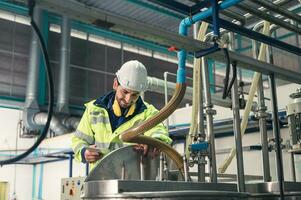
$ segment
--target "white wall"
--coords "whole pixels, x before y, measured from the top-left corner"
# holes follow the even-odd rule
[[[47,200],[56,200],[60,199],[60,186],[61,178],[65,178],[69,176],[69,160],[49,163],[41,165],[37,165],[34,173],[33,165],[26,165],[22,164],[14,165],[6,165],[0,168],[0,181],[7,181],[9,184],[9,197],[12,197],[14,190],[18,200],[28,200],[32,199],[33,186],[35,188],[35,197],[38,197],[39,186],[42,190],[42,199]],[[17,136],[17,123],[22,117],[22,111],[16,109],[0,108],[0,118],[1,122],[0,129],[0,155],[5,154],[13,154],[14,152],[7,152],[3,150],[14,150],[16,146],[16,138],[17,138],[17,143],[18,149],[27,149],[34,143],[35,139],[26,139],[16,137]],[[39,146],[43,148],[70,149],[70,135],[65,135],[55,138],[46,140]],[[73,164],[73,176],[85,176],[85,165],[74,161]],[[43,181],[41,186],[39,184],[39,180],[41,177]],[[35,175],[35,185],[33,185],[33,177]],[[43,167],[43,174],[40,174],[41,167]],[[0,156],[1,159],[7,159],[7,157]]]

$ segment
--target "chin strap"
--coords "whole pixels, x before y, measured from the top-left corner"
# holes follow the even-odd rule
[[[112,107],[114,114],[118,117],[120,117],[122,114],[121,109],[117,100],[115,99],[113,104]],[[127,117],[133,114],[135,110],[136,106],[136,103],[135,103],[129,107],[125,113],[125,117]]]

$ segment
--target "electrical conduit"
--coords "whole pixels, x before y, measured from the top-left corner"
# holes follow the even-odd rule
[[[247,127],[248,120],[249,114],[251,110],[254,97],[257,90],[257,88],[259,80],[261,74],[257,72],[255,72],[253,78],[253,79],[249,93],[243,117],[241,124],[241,130],[242,138],[244,134]],[[232,147],[231,151],[226,159],[223,163],[218,169],[220,173],[224,173],[232,161],[235,156],[235,151],[236,151],[235,147]],[[258,60],[263,61],[265,60],[266,55],[266,51],[267,45],[263,43],[262,43],[260,47],[260,51],[259,53]],[[270,23],[266,21],[265,20],[263,30],[263,34],[268,35],[269,35],[269,31]]]
[[[159,123],[166,119],[177,107],[181,101],[184,96],[186,87],[185,81],[186,77],[186,72],[185,68],[186,60],[186,50],[182,50],[178,52],[178,61],[179,59],[177,74],[177,80],[176,89],[173,96],[168,104],[155,115],[138,126],[131,128],[124,132],[120,136],[123,142],[128,142],[141,143],[153,146],[166,153],[175,163],[183,176],[184,174],[184,166],[182,158],[180,154],[175,150],[168,145],[158,140],[148,137],[141,135],[145,132],[149,130]],[[194,23],[208,17],[212,14],[212,8],[210,8],[205,11],[190,17],[184,18],[180,24],[179,30],[179,34],[187,37],[188,27]],[[228,0],[220,4],[220,9],[224,9],[236,4],[242,0]]]

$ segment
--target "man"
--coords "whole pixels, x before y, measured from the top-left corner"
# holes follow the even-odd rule
[[[123,64],[116,74],[116,77],[113,82],[113,91],[97,99],[85,104],[86,108],[77,129],[72,138],[72,147],[75,154],[75,159],[84,163],[89,162],[92,169],[97,161],[110,151],[128,144],[124,144],[119,138],[120,134],[131,127],[141,123],[157,113],[159,112],[155,107],[143,101],[140,96],[140,93],[145,91],[148,85],[147,78],[147,72],[145,66],[137,60],[132,60]],[[172,141],[168,136],[167,130],[162,123],[143,134],[160,140],[170,145]],[[146,145],[138,144],[133,148],[138,151],[142,151],[145,156],[148,152],[148,146]],[[152,149],[152,155],[154,156],[159,152],[155,149]],[[97,152],[91,146],[101,150],[101,153]]]

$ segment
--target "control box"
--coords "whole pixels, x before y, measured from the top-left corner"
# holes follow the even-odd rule
[[[85,178],[86,177],[74,177],[70,178],[63,178],[61,181],[61,200],[81,200],[80,196],[83,189],[83,185]]]

